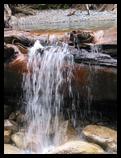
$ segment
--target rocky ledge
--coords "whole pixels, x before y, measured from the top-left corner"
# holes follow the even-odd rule
[[[109,153],[112,154],[116,154],[117,152],[117,131],[111,128],[107,127],[103,125],[95,124],[89,124],[89,122],[86,123],[86,121],[80,120],[83,124],[78,124],[78,128],[74,128],[72,124],[71,125],[70,120],[65,120],[67,121],[61,121],[61,123],[60,128],[64,129],[67,127],[65,135],[63,135],[63,139],[61,139],[60,143],[61,144],[56,146],[51,148],[51,147],[46,151],[43,153],[48,154],[105,154]],[[4,127],[4,153],[7,154],[23,154],[28,152],[26,151],[30,151],[32,153],[39,153],[37,146],[41,147],[41,145],[36,135],[31,135],[31,137],[27,137],[26,121],[23,119],[25,115],[18,111],[14,113],[13,112],[9,115],[9,119],[5,120]],[[49,134],[51,138],[53,132],[50,128]]]
[[[72,80],[73,90],[77,98],[76,89],[79,93],[81,100],[79,104],[83,110],[84,107],[87,108],[86,106],[83,106],[83,102],[87,101],[85,104],[89,104],[88,103],[87,97],[89,93],[87,86],[89,87],[92,98],[90,103],[92,108],[91,111],[94,111],[95,108],[97,112],[98,111],[102,111],[104,115],[108,115],[110,119],[116,118],[117,96],[117,56],[116,31],[113,27],[111,30],[99,31],[87,31],[77,30],[70,32],[59,32],[55,33],[51,32],[49,33],[35,32],[13,31],[5,31],[4,36],[4,78],[5,100],[5,119],[10,112],[11,112],[11,108],[8,106],[12,106],[13,112],[17,108],[21,106],[21,102],[22,90],[21,86],[23,74],[28,72],[27,67],[28,51],[30,47],[32,47],[35,41],[39,40],[42,45],[47,49],[51,46],[57,44],[60,48],[63,42],[68,43],[70,51],[73,54],[75,62],[74,70],[73,71],[74,77]],[[66,90],[66,83],[64,83],[62,90],[62,94],[63,92],[65,97],[64,99],[67,105],[71,104],[68,100],[72,101],[68,97],[68,93]],[[108,109],[110,108],[110,114]],[[69,66],[65,65],[67,68]],[[77,49],[77,45],[79,46]],[[79,109],[80,107],[76,107]]]

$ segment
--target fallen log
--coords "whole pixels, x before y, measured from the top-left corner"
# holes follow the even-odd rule
[[[9,31],[4,31],[4,42],[7,43],[14,44],[19,43],[23,45],[24,46],[29,47],[33,46],[33,45],[37,39],[38,40],[39,40],[41,44],[45,45],[46,43],[46,45],[49,44],[47,45],[53,44],[59,41],[61,42],[65,42],[68,43],[69,37],[70,36],[66,33],[64,32],[57,34],[59,33],[55,34],[57,33],[40,33],[32,32],[18,31],[13,30]]]
[[[15,30],[9,31],[4,31],[4,42],[13,44],[12,43],[13,40],[18,42],[26,46],[32,46],[35,41],[35,40],[39,39],[42,43],[45,43],[50,42],[50,44],[53,38],[56,42],[60,40],[61,41],[69,43],[70,41],[74,45],[76,41],[74,41],[75,36],[76,37],[78,42],[78,44],[92,45],[107,44],[117,44],[117,32],[116,28],[110,28],[112,29],[104,30],[94,31],[84,30],[80,30],[69,32],[59,32],[61,33],[55,32],[51,32],[47,33],[41,32],[34,32],[16,31]]]
[[[5,48],[4,59],[6,62],[6,59],[10,58],[10,62],[12,58],[16,56],[16,51],[19,54],[15,60],[10,63],[9,62],[9,66],[15,68],[18,72],[18,68],[20,68],[20,72],[25,70],[26,72],[26,67],[27,57],[23,55],[24,54],[26,55],[28,52],[28,47],[29,49],[33,45],[36,40],[39,40],[42,45],[51,45],[57,42],[62,42],[69,43],[71,39],[72,43],[74,39],[71,36],[73,32],[74,36],[76,35],[76,37],[81,38],[81,43],[80,50],[75,49],[73,45],[71,46],[70,47],[70,51],[74,56],[74,58],[75,62],[80,63],[96,65],[99,65],[111,67],[117,67],[117,60],[114,60],[117,58],[117,45],[115,44],[110,44],[112,39],[112,41],[117,40],[116,35],[115,28],[111,28],[113,29],[102,31],[98,31],[94,32],[90,31],[83,31],[83,32],[79,30],[71,32],[70,34],[66,32],[50,34],[44,33],[39,33],[20,31],[5,31],[4,34],[4,42],[6,43],[10,43],[10,44],[6,46],[8,47],[8,51],[7,53],[7,48]],[[101,46],[101,50],[99,49],[102,53],[94,52],[99,50],[97,49],[100,48]],[[90,57],[90,55],[91,54],[87,53],[92,51],[94,55]],[[108,46],[105,42],[106,39],[109,43],[108,42]],[[110,55],[111,55],[116,58],[112,59]],[[89,43],[85,43],[87,38],[88,42]],[[97,41],[94,45],[93,41]],[[83,51],[83,49],[85,49],[88,51]],[[108,39],[110,39],[110,42],[107,40]],[[108,54],[109,55],[104,55],[104,54]],[[109,38],[112,37],[114,38]]]
[[[81,46],[86,45],[84,46],[89,45],[97,45],[101,44],[99,45],[106,44],[117,44],[117,33],[116,28],[110,28],[112,29],[104,30],[95,31],[83,30],[85,31],[81,30],[73,31],[70,33],[70,40],[73,44],[74,45],[76,46],[74,47],[80,47],[81,49]]]
[[[5,31],[4,34],[4,41],[5,43],[14,44],[16,42],[23,44],[25,46],[29,47],[33,45],[34,44],[34,40],[31,35],[27,32],[17,31],[12,31],[14,30],[10,31]]]

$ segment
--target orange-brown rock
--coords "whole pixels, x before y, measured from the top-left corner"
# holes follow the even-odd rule
[[[26,66],[27,62],[27,58],[26,55],[22,54],[20,49],[15,45],[11,44],[4,44],[4,58],[5,68],[8,68],[12,70],[13,72],[13,70],[17,72],[23,72],[27,71],[27,64]]]

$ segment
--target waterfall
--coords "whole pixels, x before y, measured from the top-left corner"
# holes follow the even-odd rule
[[[69,95],[72,95],[71,83],[71,79],[73,75],[72,71],[73,67],[73,55],[71,55],[67,44],[62,44],[62,46],[57,45],[45,47],[42,46],[39,41],[36,41],[33,47],[29,49],[28,58],[28,68],[29,72],[23,75],[23,83],[24,97],[26,104],[26,110],[27,128],[27,132],[25,140],[26,142],[33,138],[33,140],[29,147],[31,151],[34,145],[36,149],[36,153],[43,153],[48,148],[52,146],[56,146],[61,144],[66,134],[67,124],[62,125],[63,117],[63,113],[62,108],[64,103],[63,101],[64,93],[63,95],[64,84],[68,85],[66,89]]]

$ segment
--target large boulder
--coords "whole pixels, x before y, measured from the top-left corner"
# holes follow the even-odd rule
[[[112,152],[116,152],[117,150],[117,132],[114,130],[104,126],[94,125],[90,125],[86,126],[83,130],[82,133],[86,139],[90,141],[91,142],[96,143],[100,145],[104,148],[111,152],[112,150]]]
[[[13,142],[18,148],[23,149],[26,147],[26,143],[24,143],[25,141],[24,142],[25,134],[22,132],[18,132],[14,134],[11,136],[12,143]]]
[[[77,132],[74,128],[69,122],[68,125],[66,133],[67,137],[67,141],[74,140],[78,140],[79,138],[79,136]]]
[[[26,150],[30,150],[36,152],[37,152],[38,147],[41,147],[41,145],[38,139],[38,136],[33,134],[31,134],[31,136],[27,133],[25,132],[27,131],[21,131],[19,132],[18,132],[12,135],[11,138],[12,142],[20,149],[23,150],[21,149]]]
[[[104,150],[99,146],[95,144],[90,143],[78,140],[79,141],[71,141],[64,144],[60,146],[55,148],[51,151],[50,151],[46,154],[103,154],[104,152]]]

